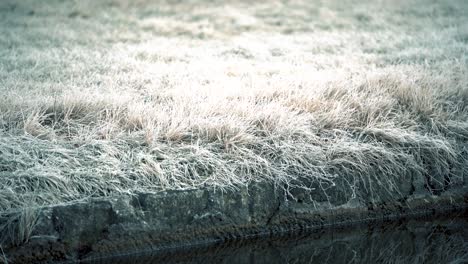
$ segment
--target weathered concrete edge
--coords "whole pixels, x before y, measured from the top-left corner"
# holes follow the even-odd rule
[[[351,199],[334,204],[314,200],[292,199],[281,189],[267,183],[259,183],[233,191],[222,192],[207,188],[203,189],[182,191],[171,191],[156,193],[142,193],[137,195],[95,199],[68,205],[61,205],[44,208],[39,215],[35,229],[29,242],[19,247],[10,247],[8,254],[11,263],[33,263],[102,258],[124,254],[175,249],[185,247],[207,246],[228,241],[270,236],[328,227],[343,227],[357,224],[412,217],[448,213],[466,209],[468,202],[468,189],[462,186],[448,190],[438,195],[432,195],[428,193],[413,194],[399,201],[382,201],[370,204],[362,199]]]

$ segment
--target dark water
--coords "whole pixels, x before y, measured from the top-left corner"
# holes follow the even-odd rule
[[[136,256],[132,255],[105,260],[85,262],[89,263],[110,263],[114,264],[139,263],[202,263],[206,264],[217,263],[355,263],[468,263],[468,217],[465,213],[449,217],[427,220],[412,220],[395,223],[384,223],[372,226],[361,226],[348,230],[340,230],[332,229],[317,231],[306,234],[270,239],[260,239],[220,245],[204,249],[177,251]]]

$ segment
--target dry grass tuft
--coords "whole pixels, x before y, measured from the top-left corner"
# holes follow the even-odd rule
[[[41,4],[31,1],[1,1],[0,11],[0,65],[0,214],[23,213],[25,209],[97,197],[148,191],[195,188],[207,186],[223,189],[233,188],[259,181],[270,181],[289,192],[295,188],[303,188],[331,196],[333,192],[351,193],[359,198],[372,197],[372,202],[405,197],[407,188],[416,179],[423,179],[431,192],[438,193],[461,181],[468,172],[468,76],[466,35],[462,29],[468,23],[466,2],[461,0],[430,2],[415,0],[399,4],[362,1],[328,1],[319,6],[303,0],[290,3],[245,3],[241,1],[221,3],[150,3],[146,1],[80,1],[60,2],[52,1]],[[25,227],[18,236],[19,242],[27,240],[29,229]]]

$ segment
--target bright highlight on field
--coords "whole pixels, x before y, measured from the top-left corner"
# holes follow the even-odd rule
[[[141,1],[7,1],[0,2],[0,193],[0,214],[23,212],[27,209],[97,197],[170,189],[187,189],[205,186],[221,189],[234,188],[258,181],[271,181],[288,193],[304,188],[327,194],[330,204],[356,196],[355,188],[363,189],[376,202],[403,197],[414,190],[412,182],[423,180],[432,192],[439,193],[448,186],[462,183],[468,174],[468,2],[462,0],[440,1],[295,1],[285,2],[217,1],[213,2]]]

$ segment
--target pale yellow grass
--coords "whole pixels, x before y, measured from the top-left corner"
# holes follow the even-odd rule
[[[299,187],[333,196],[332,192],[371,196],[374,202],[403,198],[401,187],[418,177],[424,178],[428,189],[436,193],[461,182],[468,171],[468,56],[468,3],[464,1],[262,1],[256,2],[228,1],[171,3],[166,1],[6,1],[0,2],[0,193],[0,213],[20,212],[26,207],[37,207],[89,198],[146,191],[195,188],[207,186],[223,189],[234,188],[258,181],[272,181],[287,192]]]

